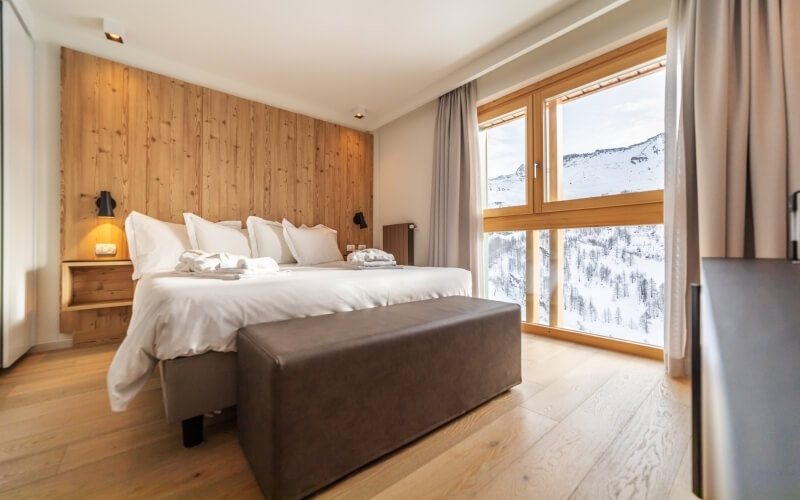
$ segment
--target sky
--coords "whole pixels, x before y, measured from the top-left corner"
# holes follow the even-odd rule
[[[568,102],[562,106],[562,154],[586,153],[601,149],[629,146],[643,141],[664,131],[664,79],[665,71],[660,71]],[[482,152],[488,147],[489,178],[514,172],[519,165],[525,161],[525,119],[519,119],[501,126],[495,127],[480,135]]]
[[[646,76],[589,95],[566,103],[562,106],[563,134],[563,154],[586,153],[601,149],[629,146],[643,141],[664,131],[664,103],[665,71],[661,70]]]
[[[504,175],[514,172],[519,165],[525,163],[525,119],[522,117],[511,122],[489,129],[485,136],[486,141],[480,140],[482,151],[488,147],[488,161],[489,169],[487,173],[487,178],[493,178],[499,175]]]

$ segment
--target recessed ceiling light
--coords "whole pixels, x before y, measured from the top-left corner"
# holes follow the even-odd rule
[[[108,40],[122,44],[124,43],[124,30],[122,26],[119,22],[112,18],[104,17],[103,20],[103,28],[105,36]]]
[[[362,105],[360,105],[355,107],[353,111],[354,115],[355,118],[360,119],[364,118],[366,114],[366,107]]]

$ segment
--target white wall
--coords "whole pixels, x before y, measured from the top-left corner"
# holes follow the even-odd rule
[[[419,225],[414,233],[415,255],[415,265],[428,265],[429,230],[432,178],[433,142],[437,106],[437,102],[433,101],[412,112],[380,128],[375,135],[377,146],[374,153],[374,199],[373,216],[375,220],[374,231],[374,245],[379,248],[382,244],[382,225],[410,222]]]
[[[37,209],[37,284],[38,302],[36,351],[71,346],[71,335],[60,333],[59,319],[60,303],[59,294],[60,272],[60,92],[60,46],[47,42],[38,42],[36,46],[37,97]]]
[[[430,194],[432,182],[433,140],[437,101],[432,101],[380,128],[374,132],[376,140],[374,187],[375,226],[374,245],[379,248],[382,243],[382,225],[405,222],[416,222],[421,227],[415,234],[415,263],[422,266],[428,263],[430,216]],[[518,89],[665,27],[670,2],[663,0],[632,0],[620,7],[478,78],[478,97],[481,104]]]
[[[35,62],[35,46],[20,17],[15,12],[11,4],[4,2],[2,6],[2,105],[2,196],[2,261],[0,265],[2,269],[2,312],[0,316],[2,320],[2,367],[8,367],[27,351],[35,341],[36,305],[36,222],[35,199],[36,193]]]

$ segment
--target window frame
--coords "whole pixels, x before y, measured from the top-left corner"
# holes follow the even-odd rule
[[[548,100],[556,98],[572,90],[592,85],[631,69],[640,67],[665,57],[665,46],[654,45],[618,57],[599,67],[593,67],[586,71],[562,79],[536,90],[540,95],[538,108],[534,110],[534,116],[541,117],[543,122],[549,119],[548,127],[544,127],[542,141],[543,146],[536,160],[544,165],[561,161],[558,151],[553,143],[544,148],[544,143],[547,139],[552,143],[557,142],[558,134],[552,134],[545,138],[546,130],[557,127],[556,119],[557,113],[547,112]],[[558,175],[558,171],[553,174],[542,176],[542,192],[543,200],[541,212],[545,212],[617,206],[626,206],[663,201],[663,189],[565,200],[544,201],[544,189],[554,190],[554,185],[544,186],[550,179],[550,175]],[[550,155],[545,163],[545,155]]]
[[[526,204],[506,207],[483,209],[484,217],[495,217],[530,214],[534,212],[534,185],[532,178],[534,174],[533,167],[533,149],[531,140],[535,133],[532,129],[535,125],[532,119],[533,107],[531,97],[526,95],[509,100],[491,109],[490,112],[482,115],[479,109],[478,114],[478,123],[482,124],[517,110],[525,108],[526,142],[526,152],[525,157],[527,186],[526,187]]]
[[[484,232],[513,231],[527,231],[528,251],[534,243],[534,231],[551,230],[551,248],[558,243],[558,230],[576,228],[663,224],[663,190],[655,190],[567,200],[545,201],[546,177],[544,173],[545,157],[546,101],[577,88],[583,87],[664,57],[666,53],[666,30],[661,30],[486,104],[478,107],[478,123],[484,123],[527,105],[526,126],[528,205],[483,210]],[[522,331],[554,337],[659,359],[663,358],[663,349],[655,346],[630,342],[585,332],[579,332],[560,327],[533,323],[538,313],[531,310],[522,324]],[[562,301],[551,295],[550,302],[550,318],[558,318]],[[526,291],[527,301],[538,304],[538,290]],[[558,284],[553,290],[560,290],[562,279],[556,278]],[[553,254],[551,249],[551,260],[563,258]],[[538,265],[533,272],[538,275]]]

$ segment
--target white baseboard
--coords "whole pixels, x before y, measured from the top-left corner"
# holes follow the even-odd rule
[[[30,353],[35,353],[42,352],[65,349],[71,348],[73,344],[71,339],[65,339],[63,340],[43,343],[35,345],[27,352]]]

